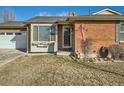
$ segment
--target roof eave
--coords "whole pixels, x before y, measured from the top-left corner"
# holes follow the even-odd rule
[[[21,29],[22,28],[27,28],[25,26],[21,27],[19,26],[13,27],[15,26],[1,26],[0,29],[6,29],[11,28],[16,29],[17,28]]]
[[[85,20],[90,21],[90,20],[103,21],[108,21],[106,20],[111,21],[119,21],[117,20],[122,21],[124,21],[124,19],[80,19],[82,20],[78,19],[72,19],[68,21],[87,21]]]
[[[123,22],[124,18],[84,18],[82,17],[78,18],[80,17],[76,17],[74,18],[69,18],[69,21],[73,21],[84,20],[102,20],[100,21],[105,20],[122,20]]]
[[[57,23],[55,22],[26,22],[26,24],[42,24],[40,23],[44,24],[51,23]]]

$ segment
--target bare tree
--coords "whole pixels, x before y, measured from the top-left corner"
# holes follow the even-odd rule
[[[9,9],[10,8],[7,8],[3,9],[0,13],[1,18],[0,21],[3,22],[12,21],[16,20],[16,16],[13,10]]]

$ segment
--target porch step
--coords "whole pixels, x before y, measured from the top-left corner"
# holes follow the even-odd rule
[[[71,55],[72,52],[66,51],[59,51],[58,50],[57,55],[67,55],[67,56]]]

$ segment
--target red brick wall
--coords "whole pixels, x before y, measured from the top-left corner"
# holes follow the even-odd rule
[[[75,48],[75,25],[73,23],[72,28],[72,49],[74,52]]]
[[[58,25],[58,50],[62,50],[62,32],[63,26],[62,25]]]
[[[93,43],[92,47],[92,51],[94,51],[98,52],[98,49],[102,46],[108,46],[112,44],[113,44],[117,43],[115,41],[115,34],[116,28],[115,21],[86,21],[78,22],[80,21],[76,22],[75,23],[75,39],[74,37],[75,41],[75,51],[82,52],[82,50],[81,45],[82,47],[81,40],[81,34],[79,28],[81,23],[83,23],[85,28],[88,30],[84,32],[86,33],[85,34],[87,38],[91,38],[92,40],[92,45]]]
[[[124,48],[124,43],[120,43],[119,45]]]

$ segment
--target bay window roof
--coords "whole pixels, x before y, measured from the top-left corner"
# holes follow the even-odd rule
[[[64,17],[54,16],[38,16],[34,17],[26,21],[28,23],[54,23],[58,21],[66,21],[68,17]]]

